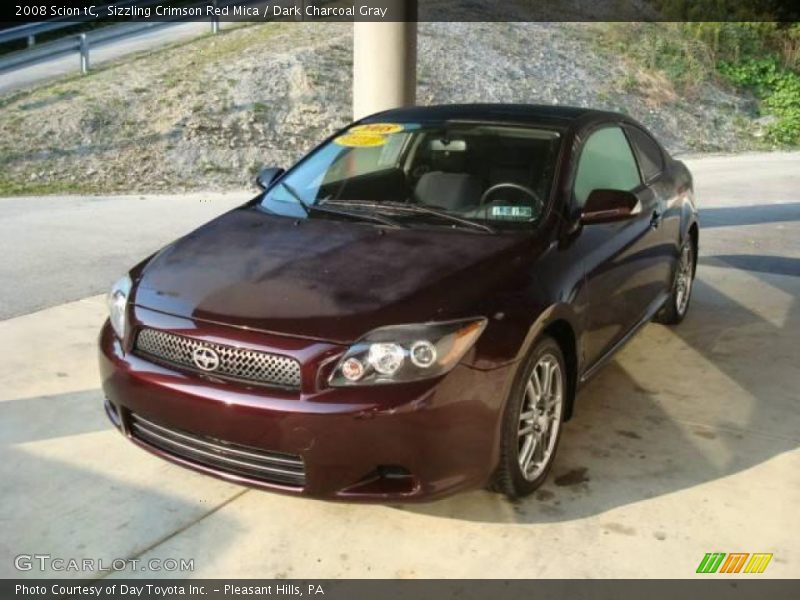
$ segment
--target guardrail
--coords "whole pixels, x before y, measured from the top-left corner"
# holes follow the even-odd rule
[[[47,22],[26,24],[0,32],[0,44],[26,39],[28,44],[28,48],[0,56],[0,73],[73,52],[78,52],[81,73],[86,74],[90,68],[90,50],[92,46],[114,39],[119,39],[140,33],[145,30],[161,27],[184,21],[195,20],[182,17],[155,22],[135,22],[109,26],[88,32],[68,35],[63,38],[48,42],[36,44],[35,39],[37,35],[68,28],[92,20],[94,17],[61,17]],[[221,8],[234,4],[271,4],[263,0],[250,2],[239,0],[206,0],[185,6],[186,8],[201,7],[212,5]],[[118,7],[134,5],[144,7],[160,4],[163,0],[128,0],[115,3]],[[217,34],[220,30],[220,21],[218,17],[209,17],[211,34]]]

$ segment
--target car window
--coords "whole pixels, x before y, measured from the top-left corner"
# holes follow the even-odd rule
[[[410,134],[406,133],[387,136],[387,142],[380,146],[363,148],[358,152],[343,152],[334,159],[325,175],[323,183],[329,183],[343,180],[356,174],[363,175],[399,166],[398,159],[406,141]]]
[[[603,128],[591,134],[583,147],[574,184],[574,197],[578,207],[582,207],[591,192],[596,189],[613,189],[629,191],[641,184],[638,168],[629,144],[621,128],[613,126]]]
[[[645,181],[650,181],[662,171],[664,166],[662,153],[658,145],[647,133],[636,127],[627,127],[630,140],[633,146]]]
[[[554,177],[561,140],[560,133],[552,129],[488,123],[459,123],[428,121],[420,123],[407,122],[356,124],[321,146],[291,169],[279,182],[264,193],[260,205],[272,213],[299,218],[306,216],[306,207],[325,207],[310,216],[332,218],[331,210],[381,213],[409,227],[452,226],[455,221],[442,218],[437,212],[455,216],[460,221],[489,221],[495,230],[528,228],[543,215]]]

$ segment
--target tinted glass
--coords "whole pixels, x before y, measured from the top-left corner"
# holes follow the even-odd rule
[[[628,131],[630,139],[634,147],[644,177],[647,182],[660,173],[663,169],[663,157],[660,149],[655,141],[646,133],[635,127],[629,127]]]
[[[321,216],[313,208],[361,210],[380,211],[408,226],[438,224],[449,225],[440,219],[401,209],[417,207],[433,209],[464,219],[492,222],[492,227],[534,223],[542,214],[552,183],[561,136],[555,131],[534,128],[488,124],[462,124],[439,122],[419,123],[379,123],[355,126],[322,146],[297,165],[279,182],[264,194],[261,205],[272,213],[301,218],[306,214],[299,200],[311,208],[312,216]]]
[[[641,183],[636,162],[626,137],[619,127],[614,126],[601,129],[591,134],[584,146],[580,158],[574,186],[574,195],[578,206],[582,207],[591,192],[596,189],[613,189],[629,191],[637,187]]]

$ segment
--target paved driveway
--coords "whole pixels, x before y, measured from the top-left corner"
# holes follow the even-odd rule
[[[690,314],[680,328],[649,325],[579,396],[575,418],[567,425],[552,477],[534,497],[514,504],[488,492],[476,491],[431,504],[404,507],[333,504],[254,491],[195,474],[159,460],[125,442],[105,421],[95,362],[95,337],[106,310],[98,293],[127,266],[198,222],[238,202],[234,196],[206,203],[184,199],[67,200],[59,198],[0,201],[3,310],[11,317],[0,322],[0,506],[0,577],[41,575],[37,572],[16,573],[12,558],[19,553],[44,553],[63,558],[194,558],[194,576],[287,577],[690,577],[706,551],[775,553],[763,577],[800,577],[800,547],[795,526],[800,494],[800,434],[798,341],[800,334],[800,154],[707,158],[691,162],[703,211],[700,267]],[[95,574],[64,573],[73,578]]]

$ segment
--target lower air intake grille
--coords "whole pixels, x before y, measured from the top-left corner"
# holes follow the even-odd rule
[[[252,382],[286,388],[298,389],[300,384],[300,363],[290,357],[208,342],[163,331],[148,328],[140,331],[136,340],[135,349],[138,354],[156,361],[185,368],[219,377]],[[217,360],[214,369],[200,369],[195,361],[195,352],[199,349],[206,349],[212,351]]]
[[[154,423],[131,412],[131,432],[135,438],[167,453],[219,471],[247,477],[267,482],[299,487],[303,487],[305,483],[304,463],[301,457],[297,455],[262,450],[176,430]]]

